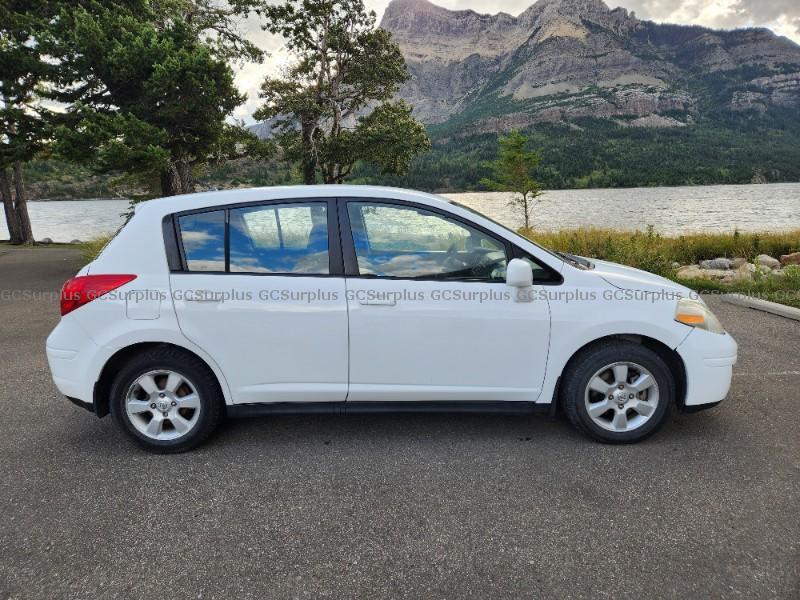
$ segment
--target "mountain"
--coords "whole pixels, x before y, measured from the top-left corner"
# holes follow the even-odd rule
[[[392,33],[406,59],[412,77],[398,95],[413,104],[417,118],[429,124],[453,121],[460,133],[494,132],[546,122],[567,122],[584,117],[614,119],[626,126],[691,126],[699,115],[726,113],[766,113],[773,109],[800,109],[800,46],[763,28],[717,31],[702,27],[661,24],[640,20],[623,8],[610,9],[602,0],[540,0],[516,17],[504,13],[485,15],[469,10],[451,11],[422,0],[391,0],[380,25]]]
[[[497,136],[513,127],[524,131],[543,156],[536,176],[546,188],[614,187],[800,181],[800,46],[766,29],[754,28],[720,31],[698,26],[660,24],[640,19],[623,8],[610,9],[602,0],[540,0],[517,16],[502,13],[487,15],[468,10],[452,11],[423,0],[391,0],[380,25],[391,32],[405,57],[412,78],[397,93],[414,107],[414,115],[426,124],[432,140],[432,150],[414,160],[407,176],[385,176],[366,164],[355,167],[352,182],[376,183],[434,191],[481,190],[481,179],[491,175],[490,162],[497,157]],[[228,175],[238,181],[264,180],[265,175],[244,170]],[[272,122],[255,128],[258,135],[270,136]]]

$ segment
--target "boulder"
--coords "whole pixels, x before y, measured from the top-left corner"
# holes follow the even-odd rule
[[[732,262],[730,259],[721,257],[708,260],[704,260],[700,262],[700,268],[705,269],[709,269],[726,270],[732,268]]]
[[[680,268],[676,273],[677,277],[688,279],[697,279],[718,280],[726,282],[734,280],[736,272],[728,269],[712,269],[702,268],[697,265],[689,265]]]
[[[681,266],[682,265],[678,262],[673,262],[672,261],[671,266],[673,269],[679,269]]]
[[[780,261],[770,256],[765,254],[757,255],[755,262],[760,265],[767,267],[771,269],[780,267]]]
[[[40,244],[48,245],[53,243],[53,241],[51,238],[47,237],[39,241]]]
[[[752,280],[753,276],[757,269],[754,264],[746,262],[734,270],[734,278],[737,280]]]
[[[780,261],[781,265],[800,265],[800,252],[794,252],[789,254],[783,255],[780,256]]]
[[[786,275],[785,271],[784,271],[780,269],[776,269],[772,271],[771,275],[774,277],[783,277]]]
[[[741,266],[745,264],[749,264],[746,258],[741,257],[737,257],[732,260],[732,267],[733,269],[737,269],[741,267]]]
[[[74,240],[71,240],[70,244],[80,244],[82,243],[81,240],[77,239],[72,239]]]
[[[677,271],[676,276],[680,278],[686,279],[705,278],[705,272],[697,265],[689,265],[681,267]]]

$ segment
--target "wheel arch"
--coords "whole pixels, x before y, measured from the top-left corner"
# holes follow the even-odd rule
[[[93,394],[93,401],[94,411],[97,417],[101,418],[109,414],[109,407],[111,387],[113,383],[114,377],[123,364],[132,357],[147,350],[162,347],[172,347],[189,354],[201,361],[212,373],[227,402],[227,390],[215,368],[201,355],[183,346],[167,342],[137,342],[120,349],[110,356],[103,366],[94,387]]]
[[[640,334],[611,334],[589,341],[575,351],[566,362],[561,371],[552,401],[558,410],[562,401],[561,393],[563,377],[580,354],[592,347],[613,340],[622,340],[640,344],[656,353],[667,365],[675,380],[676,406],[682,410],[686,396],[687,384],[685,364],[678,352],[659,340],[652,337]]]

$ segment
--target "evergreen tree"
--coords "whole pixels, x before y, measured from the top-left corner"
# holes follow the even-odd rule
[[[89,164],[98,171],[122,171],[148,177],[157,175],[163,196],[194,191],[193,171],[221,155],[228,156],[256,144],[256,140],[243,129],[225,122],[246,98],[236,89],[229,59],[259,59],[260,51],[235,31],[234,16],[246,10],[247,2],[223,4],[209,0],[165,0],[159,3],[137,0],[123,3],[100,0],[84,0],[61,10],[48,41],[48,51],[59,60],[59,77],[52,98],[70,106],[58,131],[58,150],[66,157]]]
[[[28,212],[23,166],[39,152],[48,140],[47,111],[42,107],[39,92],[44,81],[52,74],[53,66],[43,59],[41,46],[35,42],[47,23],[47,17],[52,3],[26,0],[5,0],[0,5],[0,192],[11,242],[15,244],[30,244],[34,241]]]
[[[519,195],[513,197],[510,203],[522,212],[526,229],[530,228],[530,218],[535,200],[543,192],[540,183],[532,176],[541,161],[539,151],[527,151],[528,137],[513,129],[509,134],[499,138],[499,158],[492,164],[493,176],[482,180],[482,184],[494,190],[499,191],[513,192]]]
[[[279,142],[287,159],[300,163],[304,183],[314,184],[318,174],[325,183],[343,183],[359,160],[377,165],[386,174],[398,174],[406,172],[413,157],[431,147],[425,128],[411,116],[411,108],[404,103],[390,100],[401,84],[408,79],[406,65],[398,46],[391,39],[390,33],[375,26],[375,13],[366,11],[362,0],[288,0],[279,6],[264,3],[256,10],[267,19],[264,29],[284,37],[288,49],[297,59],[283,78],[266,78],[260,96],[265,102],[255,114],[256,119],[273,120]]]

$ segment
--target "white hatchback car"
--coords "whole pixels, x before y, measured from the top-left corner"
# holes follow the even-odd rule
[[[604,442],[634,442],[651,434],[663,424],[673,405],[686,412],[719,404],[728,392],[738,347],[706,306],[687,289],[663,278],[620,265],[550,252],[483,216],[439,197],[406,190],[360,186],[304,186],[215,192],[166,198],[138,204],[134,215],[99,256],[63,287],[60,322],[47,340],[47,353],[55,384],[70,400],[102,417],[110,412],[119,427],[147,449],[163,452],[185,451],[207,439],[223,417],[293,412],[437,411],[552,412],[558,407],[582,431]]]

